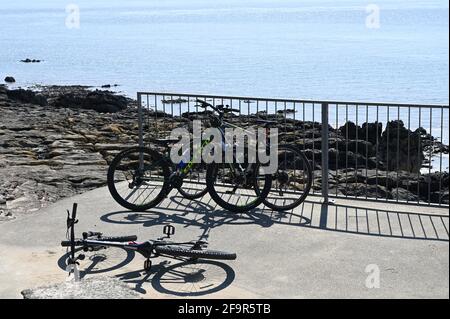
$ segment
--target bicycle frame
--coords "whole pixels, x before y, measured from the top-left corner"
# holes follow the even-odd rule
[[[192,249],[199,246],[199,242],[169,242],[157,240],[151,240],[144,242],[139,243],[137,242],[118,242],[86,239],[83,242],[83,247],[118,247],[123,249],[136,251],[146,258],[154,258],[162,256],[165,257],[174,258],[174,256],[157,253],[155,251],[155,247],[160,246],[166,246],[170,245],[179,246],[187,246],[192,245]]]
[[[88,238],[101,235],[101,233],[93,232],[83,233],[83,240],[75,240],[75,225],[78,221],[76,218],[77,204],[73,203],[72,215],[68,210],[67,223],[67,230],[70,237],[69,245],[70,249],[68,264],[77,267],[78,263],[77,260],[82,260],[86,257],[82,254],[75,256],[76,251],[75,246],[81,246],[84,251],[95,251],[103,248],[112,247],[117,247],[122,249],[135,251],[141,254],[146,260],[144,264],[145,269],[151,269],[151,258],[164,257],[180,260],[194,260],[191,258],[186,257],[182,258],[178,256],[161,253],[156,251],[156,248],[162,246],[190,246],[190,250],[201,250],[207,243],[203,241],[173,242],[164,240],[175,234],[175,228],[170,225],[166,225],[163,230],[163,233],[167,236],[154,240],[150,240],[143,242],[130,241],[126,242],[101,240],[100,236],[98,240]],[[126,236],[129,237],[138,238],[135,236]],[[81,241],[81,245],[76,243]]]
[[[180,177],[185,178],[192,169],[198,163],[194,163],[192,158],[186,165],[182,160],[178,164],[174,165],[175,169],[179,169],[180,173]],[[221,134],[222,140],[222,149],[224,150],[228,147],[230,147],[230,145],[226,143],[226,141],[224,129],[225,125],[232,127],[239,128],[238,126],[223,121],[223,114],[219,112],[218,120],[221,124],[219,130]],[[206,139],[201,143],[201,147],[197,150],[198,154],[202,154],[204,148],[212,142],[210,139]],[[246,170],[242,166],[237,160],[233,152],[233,163],[237,163],[241,174],[243,172]],[[184,155],[191,150],[187,150],[183,155]],[[232,163],[229,163],[230,167],[232,167]]]

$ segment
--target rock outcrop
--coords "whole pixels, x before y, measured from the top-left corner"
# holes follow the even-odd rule
[[[61,95],[52,101],[52,105],[56,107],[75,108],[94,110],[101,113],[113,113],[124,110],[126,109],[129,102],[129,100],[123,96],[114,94],[113,92],[97,90],[95,91],[90,91],[82,90],[66,94]]]
[[[36,92],[21,89],[9,91],[4,85],[0,85],[0,221],[11,220],[18,214],[30,213],[62,198],[106,185],[106,174],[109,163],[118,152],[138,143],[138,115],[135,101],[108,91],[94,91],[82,86],[59,86],[39,87]],[[448,172],[424,174],[419,171],[424,163],[424,159],[429,152],[448,152],[448,146],[438,142],[422,128],[412,131],[408,130],[401,121],[388,122],[384,131],[381,123],[364,123],[361,128],[350,122],[337,129],[329,126],[329,162],[330,192],[352,196],[357,195],[414,201],[419,200],[446,204],[449,200],[449,176]],[[298,146],[309,159],[315,171],[314,190],[321,190],[321,123],[288,119],[285,114],[264,114],[263,118],[279,121],[279,142]],[[152,121],[144,121],[146,136],[167,136],[174,127],[189,125],[193,119],[210,120],[211,112],[187,112],[178,117],[163,113],[143,110],[150,113]],[[257,114],[241,116],[230,114],[226,120],[238,126],[253,125],[257,123]],[[396,155],[397,147],[401,151]]]
[[[115,154],[127,147],[137,144],[138,126],[136,104],[124,97],[116,98],[115,94],[94,92],[94,98],[85,87],[51,87],[43,89],[37,94],[27,90],[15,91],[7,90],[4,86],[0,87],[0,220],[9,220],[18,214],[30,213],[62,198],[106,185],[106,174],[109,162]],[[56,107],[55,102],[69,91],[84,96],[90,96],[90,101],[98,100],[108,103],[115,100],[126,101],[128,107],[114,113],[100,113],[93,109],[83,109],[79,107],[69,108]],[[158,127],[163,129],[172,122],[167,119],[158,121]],[[37,96],[41,96],[49,102],[38,104]]]

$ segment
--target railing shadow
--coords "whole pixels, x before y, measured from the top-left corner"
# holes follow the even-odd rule
[[[337,204],[314,204],[321,209],[311,209],[311,220],[319,222],[312,222],[308,227],[332,231],[364,235],[397,238],[442,241],[449,242],[449,216],[440,214],[432,214],[398,211]],[[320,215],[319,217],[312,215]]]
[[[178,224],[184,227],[198,227],[203,231],[198,239],[207,240],[211,230],[222,225],[243,225],[254,224],[264,227],[269,227],[275,224],[281,225],[307,227],[322,230],[372,236],[441,241],[449,241],[449,215],[444,215],[406,212],[337,204],[323,204],[309,199],[293,210],[285,212],[276,212],[269,209],[259,208],[246,213],[234,214],[219,208],[211,199],[205,199],[190,201],[177,194],[166,200],[158,206],[146,212],[118,211],[105,214],[101,218],[103,222],[122,224],[141,224],[145,227],[150,227],[168,223]]]

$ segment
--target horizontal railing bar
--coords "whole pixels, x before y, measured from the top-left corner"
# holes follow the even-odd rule
[[[154,95],[167,96],[190,97],[213,98],[234,99],[258,101],[286,102],[295,103],[321,104],[324,103],[335,105],[358,105],[371,106],[404,107],[410,107],[433,108],[438,108],[449,109],[449,105],[427,104],[416,104],[400,103],[388,102],[390,103],[382,102],[369,102],[343,101],[321,100],[311,100],[293,99],[271,98],[250,97],[240,96],[221,96],[217,95],[197,94],[176,93],[160,92],[137,92],[138,96],[141,95]]]

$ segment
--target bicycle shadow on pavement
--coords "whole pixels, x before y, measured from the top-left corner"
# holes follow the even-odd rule
[[[79,271],[80,279],[82,279],[88,275],[93,275],[106,273],[114,271],[123,267],[129,264],[133,260],[135,256],[135,252],[131,250],[127,250],[120,248],[112,248],[116,254],[104,253],[103,251],[99,251],[95,253],[87,255],[85,260],[83,262],[83,266],[79,267]],[[67,252],[58,259],[57,263],[60,269],[65,271],[69,271],[68,265],[68,261],[70,256],[70,252]],[[81,248],[76,249],[76,254],[88,254]],[[110,247],[109,252],[112,251]]]
[[[183,226],[184,227],[197,227],[203,231],[198,240],[208,240],[210,230],[223,225],[244,225],[255,224],[265,228],[277,224],[295,225],[300,226],[309,224],[311,220],[291,212],[278,212],[258,208],[246,213],[232,213],[222,209],[216,205],[212,199],[205,202],[198,200],[194,200],[190,201],[185,199],[180,195],[175,195],[170,197],[170,201],[166,201],[151,210],[144,212],[122,211],[117,211],[104,214],[99,218],[104,222],[118,224],[140,224],[144,227],[151,227],[169,223]],[[292,219],[297,218],[295,222]]]
[[[143,294],[148,294],[145,288],[145,284],[150,283],[152,288],[159,293],[183,297],[189,297],[204,296],[221,291],[231,285],[235,278],[235,271],[228,265],[219,261],[199,259],[195,262],[187,260],[179,260],[174,262],[165,260],[153,266],[151,271],[139,270],[116,275],[117,278],[126,283],[134,285],[133,289],[137,292]]]

